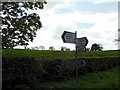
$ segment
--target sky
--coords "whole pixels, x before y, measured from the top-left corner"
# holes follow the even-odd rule
[[[29,43],[28,48],[34,47],[37,46],[44,46],[46,50],[48,50],[50,46],[54,46],[55,50],[60,50],[62,45],[63,46],[69,48],[71,49],[69,50],[75,50],[75,44],[63,43],[61,36],[64,31],[74,32],[77,31],[77,38],[86,37],[87,37],[88,41],[89,41],[87,46],[85,47],[90,48],[92,44],[96,43],[98,44],[102,44],[103,48],[103,50],[114,50],[118,49],[118,45],[113,41],[118,38],[118,0],[46,0],[47,2],[48,3],[44,5],[44,9],[35,11],[31,11],[31,12],[35,12],[40,15],[40,20],[42,23],[43,27],[37,31],[37,35],[34,39],[34,41]]]

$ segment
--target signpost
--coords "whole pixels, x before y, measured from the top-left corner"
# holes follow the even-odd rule
[[[88,39],[85,37],[81,37],[83,38],[77,38],[76,41],[77,47],[77,51],[86,51],[86,48],[85,45],[86,47],[88,43]]]
[[[64,31],[61,37],[62,37],[63,42],[66,43],[71,43],[75,44],[76,51],[85,51],[86,49],[86,47],[88,43],[88,39],[86,37],[78,38],[77,37],[77,32],[73,33],[73,32]],[[77,55],[77,52],[76,53]]]
[[[77,34],[76,30],[75,33],[66,31],[64,31],[61,37],[64,43],[71,43],[75,44],[76,52],[76,57],[75,55],[76,61],[73,61],[72,64],[68,64],[71,66],[69,67],[74,69],[75,66],[76,72],[76,79],[78,79],[78,68],[82,66],[81,62],[82,64],[82,62],[77,60],[77,51],[86,51],[86,47],[88,43],[88,41],[86,37],[78,38],[77,39]],[[83,59],[83,67],[85,65],[85,61]]]
[[[74,70],[77,68],[78,70],[80,67],[84,67],[85,65],[85,61],[83,60],[68,60],[61,62],[64,68],[65,66],[67,69]]]
[[[66,43],[74,43],[75,45],[76,39],[75,41],[76,37],[75,33],[70,32],[66,31],[64,31],[61,37],[62,37],[63,42]]]

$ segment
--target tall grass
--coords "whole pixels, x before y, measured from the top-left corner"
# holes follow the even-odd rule
[[[120,87],[119,79],[117,78],[120,78],[120,76],[117,74],[120,73],[119,68],[120,70],[120,66],[115,68],[114,68],[110,70],[96,73],[87,74],[78,78],[79,79],[72,78],[72,79],[61,82],[52,82],[40,84],[40,88],[39,86],[40,89],[41,87],[44,88],[118,88],[119,85]]]

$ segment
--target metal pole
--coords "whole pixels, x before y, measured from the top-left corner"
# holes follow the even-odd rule
[[[75,47],[76,51],[75,55],[75,59],[77,59],[77,31],[75,31]]]
[[[75,56],[75,60],[77,60],[77,31],[75,31],[75,50],[76,48]],[[75,68],[76,70],[75,69],[76,78],[76,83],[78,86],[78,71],[77,64]]]

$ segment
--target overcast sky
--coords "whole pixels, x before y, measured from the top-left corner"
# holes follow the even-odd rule
[[[43,27],[39,30],[37,31],[37,35],[34,39],[34,41],[29,43],[29,48],[37,46],[44,46],[46,50],[49,49],[50,46],[54,46],[56,50],[60,50],[60,47],[63,46],[71,49],[71,50],[75,49],[75,45],[74,44],[64,43],[63,42],[61,38],[63,31],[68,31],[73,32],[77,31],[77,36],[78,38],[83,37],[87,37],[87,38],[89,41],[87,47],[88,48],[90,48],[93,43],[102,44],[105,51],[106,50],[111,50],[118,49],[118,45],[115,45],[114,39],[118,38],[118,0],[47,0],[47,4],[44,7],[44,9],[36,11],[35,12],[40,15],[41,19],[40,19],[42,23]]]

